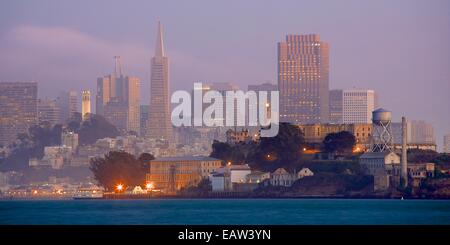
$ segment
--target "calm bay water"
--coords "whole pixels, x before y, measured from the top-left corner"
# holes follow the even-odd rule
[[[343,199],[156,199],[154,200],[14,200],[0,201],[0,224],[450,224],[450,200],[365,200]]]

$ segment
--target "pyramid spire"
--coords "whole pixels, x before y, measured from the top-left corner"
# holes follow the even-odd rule
[[[163,32],[161,23],[158,19],[158,30],[156,43],[155,52],[155,57],[165,57],[164,47],[163,36]]]

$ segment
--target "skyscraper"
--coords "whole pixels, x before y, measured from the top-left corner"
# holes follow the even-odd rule
[[[407,140],[408,144],[436,144],[434,132],[434,128],[432,124],[422,120],[412,120],[406,122],[407,132]],[[397,122],[391,124],[393,135],[393,139],[395,144],[401,144],[401,123]]]
[[[372,123],[372,113],[375,109],[375,90],[353,89],[351,90],[343,90],[343,123],[347,124],[350,123]]]
[[[319,35],[314,34],[308,35],[287,35],[285,42],[278,42],[278,88],[280,92],[280,121],[295,123],[312,123],[327,122],[329,115],[329,52],[328,43],[321,41]]]
[[[86,120],[91,112],[90,95],[90,91],[88,90],[83,90],[82,93],[82,120]]]
[[[37,82],[12,82],[10,83],[0,83],[0,145],[6,145],[14,141],[19,133],[26,133],[30,126],[37,123]]]
[[[54,125],[55,124],[61,123],[61,110],[59,106],[58,105],[56,100],[50,99],[44,98],[46,99],[39,99],[38,102],[38,118],[39,122],[49,122]]]
[[[115,67],[113,73],[97,79],[96,111],[96,113],[103,116],[120,130],[123,131],[133,131],[138,133],[140,130],[139,105],[140,107],[140,81],[138,77],[127,76],[123,75],[121,61],[119,56],[115,56]]]
[[[97,78],[97,84],[96,105],[96,114],[103,115],[104,115],[104,111],[105,107],[109,102],[111,97],[111,93],[112,89],[111,87],[115,82],[113,84],[112,79],[113,81],[112,75],[108,75],[101,77]]]
[[[446,153],[450,153],[450,134],[446,134],[445,136],[444,134],[443,141],[443,152]]]
[[[428,122],[421,120],[412,120],[411,123],[411,143],[420,143],[431,144],[435,144],[434,128],[432,124]]]
[[[162,29],[161,23],[158,20],[158,30],[155,50],[155,54],[151,61],[151,67],[150,102],[148,126],[148,136],[151,138],[163,139],[168,140],[172,140],[172,127],[170,115],[169,86],[169,61],[165,54]]]
[[[141,136],[145,136],[147,133],[147,123],[149,115],[149,105],[141,105],[140,108],[140,134]]]
[[[66,121],[74,115],[78,110],[78,100],[77,96],[78,96],[76,91],[63,91],[59,93],[59,95],[56,100],[57,105],[60,109],[60,122],[64,123]]]
[[[330,112],[329,119],[330,123],[339,124],[343,123],[343,90],[330,90],[329,97],[329,114]]]
[[[391,128],[393,139],[393,143],[399,145],[403,144],[402,143],[402,122],[392,122],[391,124]],[[406,123],[407,132],[406,139],[408,143],[410,143],[412,142],[411,137],[411,123],[412,122],[408,121]]]
[[[135,77],[127,76],[125,79],[125,90],[126,97],[125,101],[127,105],[127,131],[133,131],[139,134],[140,130],[140,82],[139,78]]]

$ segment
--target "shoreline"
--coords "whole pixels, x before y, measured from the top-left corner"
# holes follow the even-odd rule
[[[307,196],[278,196],[274,197],[260,196],[254,197],[256,196],[248,197],[241,196],[231,197],[222,197],[218,196],[214,197],[196,196],[164,196],[150,197],[134,196],[132,197],[128,195],[124,196],[117,196],[111,197],[95,198],[79,199],[75,199],[71,197],[15,197],[11,198],[5,197],[0,197],[0,201],[34,201],[32,200],[41,201],[77,201],[106,200],[246,200],[256,199],[265,200],[270,200],[303,199],[307,199],[350,200],[450,200],[450,197],[435,197],[431,198],[425,197],[408,197],[403,199],[396,197],[388,197],[366,196],[364,197],[360,196],[356,197],[342,196],[323,196],[319,195]]]

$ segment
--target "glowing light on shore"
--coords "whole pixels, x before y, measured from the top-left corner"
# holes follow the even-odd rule
[[[154,188],[154,184],[152,182],[148,182],[146,185],[146,189],[148,189],[149,190]]]
[[[121,191],[124,189],[124,185],[122,184],[117,184],[116,189],[116,190],[120,192]]]

